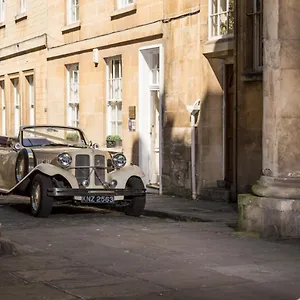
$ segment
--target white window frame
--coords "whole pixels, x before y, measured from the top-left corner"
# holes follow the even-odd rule
[[[151,73],[150,80],[150,87],[152,87],[155,89],[159,87],[160,81],[160,56],[159,49],[156,50],[158,51],[155,51],[151,52],[150,65],[151,63],[150,69]],[[156,82],[155,80],[156,77]]]
[[[252,21],[253,27],[252,26],[253,38],[253,50],[252,48],[253,56],[253,70],[258,72],[262,71],[263,65],[263,0],[252,0],[253,2],[253,10],[252,12],[247,14],[247,16],[252,17]],[[258,2],[260,2],[260,7],[257,6]]]
[[[22,14],[26,13],[27,9],[27,0],[20,0],[20,14]]]
[[[215,39],[233,36],[233,29],[232,27],[232,32],[228,32],[229,25],[230,19],[230,15],[231,13],[232,17],[233,20],[234,5],[234,1],[239,1],[237,0],[226,0],[226,9],[222,11],[221,10],[221,1],[223,0],[209,0],[209,9],[208,7],[209,15],[208,27],[209,31],[209,39]],[[226,17],[226,24],[227,32],[223,33],[221,31],[221,27],[222,21],[221,23],[221,18],[224,14]],[[216,22],[217,28],[217,33],[213,34],[214,23],[212,19],[217,18],[217,24]],[[213,2],[216,2],[217,8],[217,12],[213,13],[212,10]],[[230,9],[230,1],[233,1],[232,9]]]
[[[5,20],[5,0],[0,0],[0,23],[3,23]]]
[[[67,24],[71,24],[75,23],[79,21],[79,0],[67,0]]]
[[[0,81],[1,105],[1,121],[2,129],[1,127],[2,135],[6,135],[7,134],[6,129],[6,107],[5,90],[5,81],[3,80]]]
[[[107,119],[107,135],[118,135],[122,138],[122,60],[121,56],[118,56],[107,59]],[[118,73],[118,77],[117,78],[116,73]]]
[[[66,66],[67,70],[67,122],[68,126],[77,127],[79,126],[79,101],[80,103],[79,95],[80,97],[79,90],[80,83],[79,72],[79,65],[80,64],[76,63],[75,64],[71,64]]]
[[[117,0],[117,9],[121,9],[129,6],[134,4],[135,2],[135,0]]]
[[[34,75],[27,75],[26,78],[28,86],[28,96],[29,114],[29,125],[35,125],[35,101],[34,82]]]
[[[14,132],[16,136],[18,135],[20,126],[21,124],[21,110],[20,91],[20,85],[19,78],[13,78],[12,80],[11,78],[13,88],[13,92],[14,108],[14,126],[15,124]]]

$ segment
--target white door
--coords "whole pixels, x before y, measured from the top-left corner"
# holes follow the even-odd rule
[[[151,147],[149,167],[150,173],[149,179],[151,184],[159,184],[159,91],[155,90],[151,91],[151,95],[150,126],[150,133]]]
[[[139,63],[139,118],[138,122],[139,134],[139,165],[145,173],[144,183],[156,188],[161,192],[161,171],[162,167],[161,162],[162,161],[160,145],[161,143],[160,139],[162,134],[162,130],[160,122],[161,117],[160,112],[160,107],[162,106],[163,84],[163,49],[161,45],[157,45],[153,46],[140,48]]]

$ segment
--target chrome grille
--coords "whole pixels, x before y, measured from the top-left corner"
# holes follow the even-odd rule
[[[105,180],[105,156],[101,155],[95,155],[94,159],[95,171],[95,185],[101,185],[101,181],[104,182]]]
[[[89,167],[90,165],[90,159],[89,155],[85,155],[81,154],[80,155],[76,155],[75,164],[76,169],[75,170],[75,176],[79,184],[83,181],[89,178],[90,169],[88,168],[76,168],[78,167],[82,167],[86,166]]]

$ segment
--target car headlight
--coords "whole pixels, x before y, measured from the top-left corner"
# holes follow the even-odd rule
[[[117,154],[115,154],[112,159],[115,167],[117,168],[121,168],[121,167],[125,166],[126,162],[126,158],[123,154],[119,153]]]
[[[61,153],[58,155],[58,159],[57,159],[59,163],[63,168],[67,168],[71,165],[72,161],[72,158],[70,154],[63,152],[65,153]]]

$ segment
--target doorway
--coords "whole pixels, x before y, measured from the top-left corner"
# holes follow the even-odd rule
[[[149,183],[152,185],[158,185],[159,187],[159,149],[160,151],[159,142],[159,116],[159,90],[151,90],[151,99],[150,110],[151,108],[150,115],[150,130],[151,146],[151,150],[149,163],[150,163],[149,169],[150,173],[150,178]]]
[[[145,174],[145,183],[148,187],[156,189],[161,193],[161,172],[162,168],[161,137],[162,133],[161,122],[161,111],[163,90],[162,59],[162,45],[140,48],[139,63],[139,134],[139,164]]]
[[[234,121],[234,71],[233,64],[225,64],[225,81],[224,79],[225,87],[224,91],[225,95],[225,140],[224,144],[225,148],[225,174],[224,178],[228,183],[232,184],[234,180]]]

